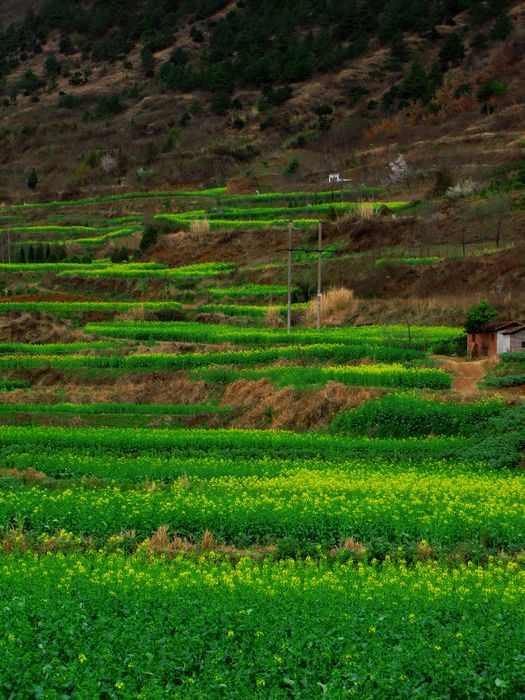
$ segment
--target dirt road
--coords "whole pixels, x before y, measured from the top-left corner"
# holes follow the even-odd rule
[[[460,394],[464,396],[471,396],[481,393],[477,385],[485,376],[488,372],[492,364],[492,360],[486,358],[475,361],[470,361],[463,359],[455,359],[437,355],[441,368],[451,373],[453,377],[453,382],[452,389]]]

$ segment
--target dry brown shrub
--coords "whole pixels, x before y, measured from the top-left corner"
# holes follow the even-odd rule
[[[352,538],[348,538],[341,544],[341,549],[349,550],[360,556],[364,554],[366,550],[364,546],[356,540]]]
[[[196,219],[190,223],[189,230],[191,234],[197,235],[201,235],[209,233],[211,228],[208,219]]]
[[[178,537],[175,533],[170,538],[169,530],[169,526],[164,525],[159,527],[157,531],[148,539],[144,543],[145,547],[150,553],[163,554],[173,556],[182,551],[188,551],[194,548],[189,541]]]
[[[38,471],[31,467],[24,470],[10,469],[0,469],[0,476],[5,477],[18,478],[25,484],[33,482],[41,482],[47,478],[45,473]]]
[[[138,304],[133,306],[126,311],[116,316],[116,320],[127,321],[136,321],[134,322],[144,321],[148,319],[148,313],[145,308],[144,304]]]
[[[343,287],[330,290],[322,295],[321,304],[321,321],[322,325],[341,325],[353,318],[358,310],[359,304],[359,300],[355,298],[353,291]],[[306,326],[315,326],[317,317],[317,300],[313,299],[310,303],[305,312],[304,318]]]
[[[366,221],[371,219],[375,216],[376,212],[373,203],[367,202],[358,202],[354,213],[354,217],[359,221]]]
[[[265,316],[265,325],[272,328],[276,328],[284,326],[284,321],[281,315],[279,308],[274,306],[270,306],[267,310]]]
[[[214,547],[214,538],[212,533],[207,528],[203,534],[201,542],[201,547],[205,550],[212,550]]]

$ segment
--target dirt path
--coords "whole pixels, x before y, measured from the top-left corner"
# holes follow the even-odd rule
[[[452,389],[460,394],[464,396],[471,396],[481,393],[477,385],[487,374],[492,364],[491,360],[486,358],[481,360],[474,361],[470,361],[462,359],[454,359],[442,356],[436,356],[440,363],[441,368],[451,373],[453,377]]]

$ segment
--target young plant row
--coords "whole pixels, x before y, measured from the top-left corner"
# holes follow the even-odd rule
[[[263,364],[282,359],[307,362],[313,360],[342,362],[359,360],[365,358],[395,363],[400,361],[423,360],[427,357],[423,351],[376,346],[368,348],[363,344],[355,346],[338,344],[339,345],[318,344],[318,345],[265,348],[258,350],[241,350],[195,353],[168,354],[164,353],[134,354],[78,355],[74,354],[62,355],[29,354],[17,355],[0,355],[0,368],[13,370],[20,369],[35,369],[46,367],[58,370],[70,370],[96,368],[135,370],[179,370],[192,369],[214,365],[230,365],[239,367]],[[272,371],[271,367],[260,371]]]
[[[105,469],[111,469],[111,459],[117,455],[138,455],[178,457],[189,459],[206,457],[216,459],[219,469],[222,460],[241,459],[248,465],[254,460],[325,460],[339,462],[360,456],[402,459],[407,463],[428,458],[437,460],[454,459],[475,445],[474,441],[461,438],[435,438],[427,440],[403,439],[371,440],[367,438],[352,438],[314,433],[296,433],[279,431],[178,429],[169,430],[153,429],[44,427],[22,426],[3,426],[0,432],[0,447],[32,452],[37,446],[40,454],[62,450],[70,452],[103,456],[106,461]],[[472,457],[472,463],[479,461]],[[86,463],[89,469],[89,458]]]
[[[73,314],[99,311],[104,312],[119,313],[128,311],[131,309],[140,307],[149,312],[166,311],[183,311],[183,306],[178,302],[121,302],[111,301],[105,302],[97,301],[75,302],[58,302],[46,301],[38,302],[0,302],[0,313],[25,311],[35,313],[47,313],[60,316],[67,316]]]
[[[37,272],[41,273],[48,272],[58,274],[62,272],[81,272],[85,271],[96,272],[100,272],[114,267],[109,261],[96,261],[88,263],[69,263],[65,262],[41,263],[0,263],[0,273],[32,273]],[[165,266],[159,263],[127,263],[123,268],[128,271],[132,271],[137,272],[141,270],[145,271],[164,270]]]
[[[391,265],[397,265],[395,266],[404,265],[414,266],[421,265],[432,265],[441,262],[444,258],[433,256],[429,257],[423,257],[381,258],[377,259],[374,263],[378,266]]]
[[[29,382],[22,380],[0,380],[0,392],[6,391],[10,391],[18,389],[25,389],[31,386]]]
[[[198,307],[197,311],[200,313],[219,313],[228,316],[245,316],[254,319],[264,319],[270,310],[275,310],[284,320],[286,317],[287,309],[287,305],[268,305],[262,306],[254,305],[232,304],[205,304]],[[302,311],[306,309],[308,305],[307,303],[296,303],[291,305],[292,312]]]
[[[132,193],[127,193],[86,198],[77,200],[70,200],[29,203],[19,204],[10,206],[9,210],[35,209],[40,208],[64,208],[94,204],[101,204],[121,201],[138,199],[173,198],[194,198],[203,197],[207,198],[220,196],[226,192],[226,188],[212,188],[195,191],[138,192]]]
[[[44,344],[22,343],[0,343],[0,356],[9,354],[22,355],[48,355],[69,354],[78,353],[86,351],[115,351],[124,346],[117,341],[112,340],[110,341],[78,342],[66,343],[48,343]]]
[[[278,386],[290,386],[301,387],[313,385],[324,385],[329,381],[358,386],[368,386],[408,388],[451,389],[451,375],[439,369],[423,368],[407,368],[394,363],[389,365],[378,364],[374,365],[317,367],[269,366],[256,369],[210,369],[194,371],[193,377],[210,382],[231,382],[239,380],[256,380],[267,378]]]
[[[287,228],[290,219],[245,219],[231,218],[209,219],[206,212],[188,212],[179,214],[168,214],[158,215],[155,219],[164,220],[176,224],[183,228],[189,228],[193,222],[202,220],[206,221],[210,228],[215,229],[234,229],[239,230],[269,228]],[[298,218],[293,220],[294,226],[300,228],[304,228],[317,226],[320,220],[319,218],[305,219]]]
[[[136,279],[149,278],[172,279],[201,278],[229,273],[235,269],[235,265],[230,263],[208,262],[172,268],[165,268],[161,266],[154,268],[143,268],[133,265],[113,265],[98,269],[87,266],[80,268],[72,267],[59,273],[61,277],[87,277]]]
[[[279,297],[286,297],[288,289],[286,285],[272,284],[247,284],[242,286],[220,287],[209,287],[203,290],[213,298],[241,298],[254,297],[269,298],[274,296]],[[293,291],[296,291],[294,287]]]
[[[321,340],[325,343],[361,344],[412,348],[432,351],[463,348],[465,335],[461,329],[445,327],[361,326],[330,328],[324,328],[320,331],[312,329],[293,329],[291,333],[281,329],[235,327],[222,324],[203,324],[187,322],[160,323],[150,322],[89,323],[85,328],[85,332],[100,336],[141,340],[162,340],[217,344],[222,343],[231,343],[240,345],[317,344]]]
[[[77,404],[67,403],[45,404],[20,404],[0,403],[0,414],[18,414],[22,413],[33,414],[57,414],[80,415],[119,415],[123,414],[150,415],[196,415],[204,413],[214,413],[227,412],[230,408],[214,405],[182,404],[153,404],[119,403],[114,402],[101,404]]]

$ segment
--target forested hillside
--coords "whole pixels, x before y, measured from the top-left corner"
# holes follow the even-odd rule
[[[50,195],[66,188],[122,184],[123,176],[150,184],[219,181],[230,175],[317,176],[329,165],[310,155],[319,150],[337,155],[330,167],[347,168],[355,165],[355,150],[391,139],[409,144],[421,132],[399,133],[402,125],[422,126],[448,125],[448,132],[462,133],[467,126],[520,102],[523,48],[523,4],[501,0],[411,0],[324,0],[272,1],[174,0],[93,1],[45,0],[41,4],[28,3],[24,19],[17,21],[24,3],[3,10],[0,38],[0,74],[3,162],[8,167],[0,182],[4,199],[24,180],[24,173],[39,163],[25,155],[39,149],[40,181]],[[102,158],[100,134],[105,133],[105,147],[117,161],[111,176],[96,168]],[[520,117],[515,113],[501,127],[514,129]],[[57,154],[68,158],[57,167]],[[488,123],[481,130],[495,130]]]

